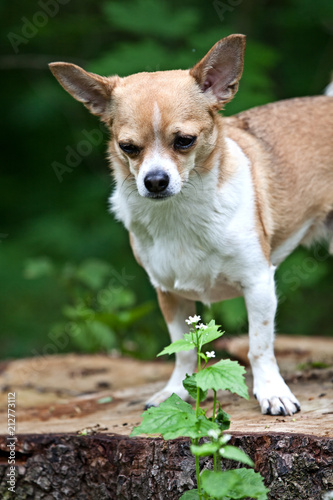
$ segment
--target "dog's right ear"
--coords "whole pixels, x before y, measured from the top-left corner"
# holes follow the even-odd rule
[[[107,77],[102,77],[96,74],[87,72],[78,66],[73,64],[61,62],[49,63],[49,68],[55,77],[67,92],[68,92],[77,100],[81,102],[88,108],[91,113],[100,117],[103,121],[108,122],[110,114],[109,112],[112,92],[114,88],[119,80],[119,76]]]
[[[190,70],[190,74],[194,77],[203,92],[207,92],[215,99],[215,105],[218,109],[222,109],[224,105],[231,100],[237,91],[239,81],[241,77],[244,63],[245,40],[245,36],[240,34],[237,34],[228,36],[217,42],[201,61],[200,61]]]

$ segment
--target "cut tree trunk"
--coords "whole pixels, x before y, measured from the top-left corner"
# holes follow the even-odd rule
[[[71,499],[178,500],[182,493],[196,486],[194,459],[190,452],[188,439],[165,441],[160,438],[129,438],[131,430],[140,423],[144,402],[154,392],[162,387],[172,370],[172,364],[164,362],[145,362],[102,355],[75,355],[70,354],[4,362],[0,366],[0,499]],[[226,392],[220,392],[219,399],[223,407],[232,417],[231,433],[233,443],[249,454],[270,490],[269,498],[273,500],[322,500],[324,492],[333,491],[333,339],[291,337],[279,336],[276,343],[277,357],[285,378],[302,405],[302,411],[292,417],[262,416],[255,400],[246,401]],[[14,494],[9,491],[9,480],[12,437],[8,435],[7,414],[7,393],[15,393],[16,438],[14,446],[16,473]],[[217,346],[228,351],[246,365],[247,337],[225,340]],[[208,457],[201,460],[201,468],[212,468],[212,463]],[[225,460],[223,468],[233,468],[241,465]],[[212,398],[206,404],[211,410]],[[247,380],[250,387],[251,379],[248,374]]]

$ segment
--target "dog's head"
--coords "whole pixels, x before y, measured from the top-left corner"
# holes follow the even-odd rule
[[[231,35],[217,42],[204,58],[191,69],[136,74],[123,78],[117,76],[103,77],[87,72],[75,65],[61,62],[49,64],[51,71],[65,89],[76,99],[81,102],[94,114],[99,116],[110,129],[111,135],[109,150],[116,179],[123,180],[129,176],[135,178],[139,194],[144,197],[155,199],[164,199],[180,192],[194,167],[209,169],[209,160],[215,148],[218,131],[217,112],[233,97],[237,90],[243,67],[245,40],[244,35]]]

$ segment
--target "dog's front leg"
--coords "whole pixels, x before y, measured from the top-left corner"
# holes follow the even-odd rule
[[[159,304],[168,328],[172,342],[181,339],[188,328],[184,320],[195,313],[195,302],[180,297],[174,294],[167,292],[163,292],[158,289],[157,291]],[[157,406],[174,393],[185,400],[189,397],[188,393],[183,386],[182,382],[187,374],[191,375],[194,371],[197,357],[195,351],[191,350],[186,352],[182,351],[176,354],[175,368],[166,386],[160,391],[152,396],[146,403],[146,407]]]
[[[274,267],[272,266],[260,274],[248,285],[243,288],[244,296],[248,312],[249,328],[249,358],[253,373],[253,392],[259,403],[263,414],[278,415],[291,415],[300,410],[300,404],[290,390],[279,373],[279,369],[274,354],[274,320],[276,311],[277,303],[274,280]]]

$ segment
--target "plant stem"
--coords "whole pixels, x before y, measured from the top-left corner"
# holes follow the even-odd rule
[[[214,455],[214,467],[216,463],[216,471],[220,471],[221,469],[221,459],[218,452],[217,451]]]
[[[197,340],[197,347],[198,353],[197,351],[198,367],[198,374],[201,370],[201,361],[199,340],[198,336],[198,332],[196,332]],[[197,419],[199,414],[200,396],[200,389],[201,388],[197,387],[196,410],[196,417]]]
[[[196,417],[198,420],[200,405],[200,390],[201,389],[197,388],[197,392],[196,405]]]
[[[196,471],[197,485],[199,498],[200,500],[202,499],[201,490],[200,469],[199,464],[199,458],[197,455],[195,458],[196,467]],[[199,412],[200,394],[200,390],[201,389],[197,388],[196,411],[196,418],[198,418]],[[195,438],[195,445],[198,446],[199,442],[199,438]]]
[[[195,458],[196,465],[196,469],[197,485],[198,492],[199,498],[201,500],[202,498],[201,486],[200,473],[199,462],[199,458],[197,455]]]
[[[196,467],[196,471],[197,485],[199,498],[200,500],[202,499],[201,490],[200,469],[199,464],[199,458],[197,455],[195,458]],[[200,405],[199,407],[200,399],[200,390],[201,389],[197,388],[196,408],[196,417],[198,420]],[[195,438],[195,445],[198,446],[199,442],[199,438]]]
[[[196,467],[197,488],[198,490],[199,500],[202,500],[202,498],[200,474],[199,457],[197,456],[195,457]],[[197,347],[198,355],[198,372],[202,371],[201,370],[201,360],[200,353],[201,351],[199,341],[198,331],[196,330]],[[196,418],[198,419],[199,414],[200,402],[200,389],[201,388],[197,387],[196,408]],[[195,443],[198,447],[199,442],[199,438],[195,438]]]
[[[216,411],[217,395],[216,390],[212,390],[214,391],[214,398],[213,409],[212,422],[215,422],[216,415]]]

